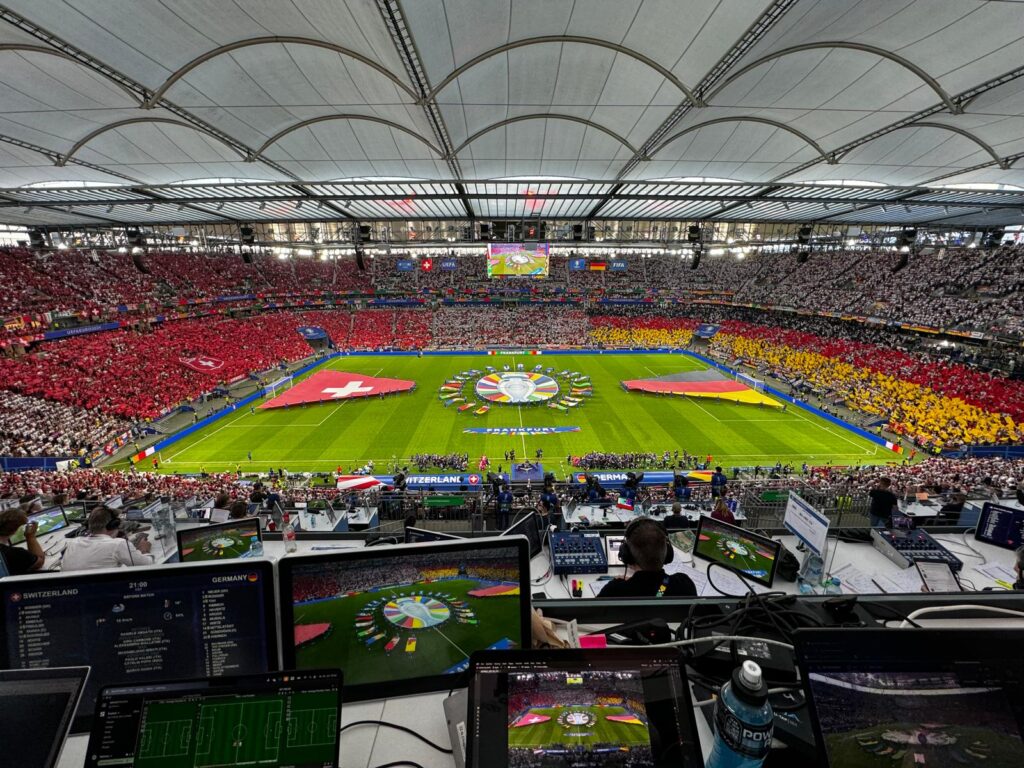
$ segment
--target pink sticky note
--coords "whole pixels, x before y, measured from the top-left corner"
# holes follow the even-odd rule
[[[599,635],[584,635],[579,638],[581,648],[585,649],[600,648],[607,648],[607,639],[605,635],[601,634]]]

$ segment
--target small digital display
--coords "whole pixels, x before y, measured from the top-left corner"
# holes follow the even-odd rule
[[[14,669],[66,666],[91,666],[91,672],[75,724],[76,731],[88,726],[98,690],[104,685],[189,677],[213,677],[244,672],[264,672],[276,667],[276,632],[273,609],[273,580],[271,563],[265,561],[237,562],[224,564],[184,565],[6,579],[0,585],[4,616],[2,665]]]
[[[285,667],[298,669],[336,667],[345,670],[346,699],[377,698],[451,687],[451,675],[468,670],[469,656],[475,650],[519,648],[529,643],[529,565],[526,541],[505,538],[463,540],[284,558],[278,564]]]
[[[97,705],[99,716],[92,730],[85,765],[89,768],[117,765],[126,768],[167,768],[182,766],[198,768],[240,768],[247,765],[268,768],[332,768],[337,765],[341,690],[341,672],[322,670],[318,671],[276,673],[103,689]]]
[[[767,587],[772,585],[781,547],[781,544],[769,538],[748,532],[741,528],[721,522],[707,516],[701,516],[696,536],[696,541],[693,554],[706,560],[722,565],[747,577]]]
[[[668,766],[686,768],[702,765],[696,743],[692,711],[678,653],[669,650],[634,652],[616,649],[599,652],[513,653],[506,662],[496,654],[483,653],[474,656],[467,761],[470,768],[548,768],[552,766],[621,766]]]
[[[1011,550],[1016,550],[1024,544],[1024,510],[1016,509],[986,502],[983,508],[975,533],[975,538],[980,541]]]
[[[489,243],[487,258],[487,278],[525,277],[530,278],[543,278],[549,275],[549,243]]]
[[[184,529],[177,532],[179,556],[181,562],[189,562],[256,557],[262,553],[261,543],[262,537],[259,519],[254,517],[220,524]]]
[[[53,507],[28,516],[28,524],[37,523],[36,536],[41,536],[67,527],[68,523],[61,507]],[[14,545],[25,542],[24,527],[21,527],[11,538],[10,543]]]

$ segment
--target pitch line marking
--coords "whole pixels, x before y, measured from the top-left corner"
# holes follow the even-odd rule
[[[450,644],[458,650],[464,657],[469,658],[469,654],[467,653],[460,647],[449,638],[437,627],[433,627],[433,630],[442,637]]]
[[[202,437],[195,442],[173,454],[165,460],[166,463],[170,463],[173,459],[175,457],[192,448],[243,418],[243,417],[249,413],[243,408],[237,409],[243,411],[239,416],[227,424],[216,429],[209,434]]]

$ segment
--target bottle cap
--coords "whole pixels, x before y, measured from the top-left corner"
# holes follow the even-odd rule
[[[756,706],[762,705],[768,698],[767,687],[764,681],[761,668],[756,662],[748,660],[733,671],[732,680],[732,690],[738,698],[746,703]]]

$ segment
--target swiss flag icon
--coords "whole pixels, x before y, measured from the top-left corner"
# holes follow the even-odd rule
[[[183,357],[179,358],[179,362],[187,367],[199,372],[215,372],[224,367],[224,361],[217,358],[201,355],[190,357]]]
[[[261,410],[312,403],[340,401],[353,398],[366,397],[408,391],[415,387],[414,381],[378,377],[356,373],[328,370],[319,372],[302,382],[291,387],[278,396],[260,405]]]

